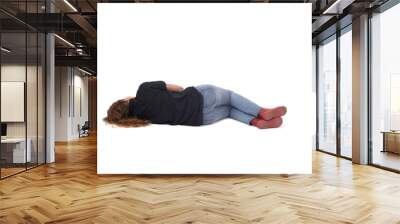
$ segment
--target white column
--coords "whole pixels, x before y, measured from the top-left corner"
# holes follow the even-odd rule
[[[46,35],[46,97],[46,163],[50,163],[55,162],[55,147],[54,143],[55,129],[55,47],[54,34],[50,33]],[[47,12],[54,12],[54,7],[51,1],[47,1],[46,8],[47,6]]]
[[[360,17],[353,19],[352,30],[352,80],[352,93],[353,97],[352,104],[352,159],[354,163],[363,164],[368,164],[368,15],[361,15]]]
[[[54,134],[55,136],[55,57],[54,50],[55,46],[54,41],[54,34],[47,34],[46,40],[47,40],[46,44],[47,50],[46,54],[47,60],[46,84],[47,88],[46,95],[46,101],[47,105],[46,112],[47,117],[46,118],[46,146],[47,144],[46,153],[46,163],[51,163],[55,161]]]

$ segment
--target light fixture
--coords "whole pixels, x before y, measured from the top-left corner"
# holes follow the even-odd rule
[[[63,0],[65,4],[67,4],[74,12],[78,12],[78,10],[67,0]]]
[[[73,48],[75,48],[75,45],[65,39],[60,36],[56,34],[53,35],[65,43]]]
[[[10,53],[12,51],[4,47],[1,47],[1,49],[0,47],[1,51],[3,51],[7,53]]]
[[[344,12],[342,11],[356,0],[337,0],[327,8],[322,14],[340,14]]]
[[[92,76],[92,73],[89,72],[85,70],[80,68],[81,67],[77,67],[78,69],[79,70],[84,73],[90,76]]]
[[[79,48],[77,48],[76,51],[78,55],[84,55],[83,49]]]

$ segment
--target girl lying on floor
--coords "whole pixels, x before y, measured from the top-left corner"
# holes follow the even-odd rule
[[[203,85],[184,88],[180,86],[172,84],[167,84],[163,81],[155,81],[142,83],[137,90],[136,97],[129,97],[116,101],[110,106],[104,119],[108,123],[123,127],[136,127],[145,126],[150,123],[159,124],[198,126],[212,124],[225,118],[230,118],[261,129],[274,128],[279,128],[282,124],[282,116],[286,114],[287,110],[284,106],[275,107],[270,109],[261,107],[248,99],[230,90],[211,85]]]

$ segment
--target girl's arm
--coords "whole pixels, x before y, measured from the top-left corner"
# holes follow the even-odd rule
[[[184,90],[184,88],[178,85],[172,84],[166,84],[166,87],[168,91],[173,92],[180,92]]]

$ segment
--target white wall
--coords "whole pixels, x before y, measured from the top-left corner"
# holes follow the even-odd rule
[[[69,101],[68,103],[69,98],[68,94],[69,90],[68,90],[70,82],[70,69],[67,67],[56,67],[55,70],[55,128],[55,141],[68,141],[69,124],[68,126],[69,108]]]
[[[78,128],[78,124],[83,125],[84,122],[88,120],[88,78],[81,72],[75,68],[69,67],[56,67],[56,75],[55,108],[55,116],[56,124],[55,141],[67,141],[79,138]],[[80,114],[79,105],[82,106]]]
[[[1,68],[1,81],[18,81],[25,82],[25,73],[26,73],[25,69],[26,69],[25,65],[11,64],[7,65],[2,65]],[[25,137],[25,123],[23,122],[8,122],[7,125],[7,137]],[[28,66],[28,71],[32,70],[32,66]],[[7,108],[1,108],[1,110],[5,110]],[[27,73],[30,74],[30,72]]]
[[[71,102],[71,105],[74,104],[74,108],[72,108],[71,130],[71,134],[73,138],[77,138],[79,137],[78,128],[78,124],[82,126],[86,120],[87,122],[88,120],[88,80],[87,76],[83,77],[79,71],[75,69],[74,72],[74,83],[73,81],[74,90],[73,94],[76,94],[73,96],[71,96],[74,101],[75,102]],[[80,94],[80,99],[79,97]]]
[[[1,65],[1,81],[18,81],[26,83],[25,76],[27,71],[28,84],[27,93],[27,103],[28,109],[27,119],[29,123],[28,126],[28,138],[30,133],[34,131],[37,127],[30,123],[32,122],[36,123],[37,117],[36,112],[35,114],[37,104],[36,99],[36,77],[36,66],[29,66],[25,67],[25,65],[11,64],[6,65]],[[25,122],[7,122],[8,126],[7,129],[7,133],[8,137],[25,137]],[[30,127],[32,127],[32,131],[29,130]],[[6,110],[6,108],[2,108],[2,110]],[[39,70],[39,74],[42,72]]]

